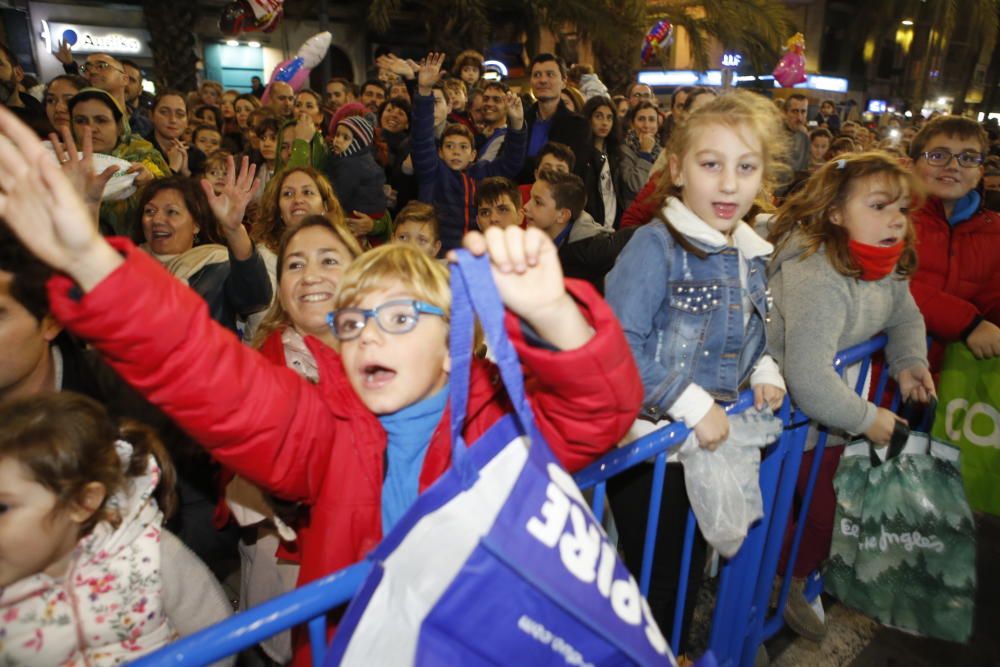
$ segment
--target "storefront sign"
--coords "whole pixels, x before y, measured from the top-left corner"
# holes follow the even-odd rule
[[[50,22],[43,20],[41,36],[45,44],[45,49],[51,53],[58,52],[60,43],[64,41],[69,44],[73,54],[105,53],[116,55],[128,55],[134,57],[151,57],[151,52],[148,45],[149,35],[147,31],[138,29],[118,28]]]

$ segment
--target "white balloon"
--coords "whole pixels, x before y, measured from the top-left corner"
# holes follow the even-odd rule
[[[304,62],[304,67],[311,69],[315,67],[322,61],[326,54],[332,41],[332,34],[328,31],[324,31],[313,36],[304,42],[298,51],[297,56],[302,57]]]

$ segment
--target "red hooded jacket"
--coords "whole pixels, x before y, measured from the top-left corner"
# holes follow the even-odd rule
[[[978,316],[1000,326],[1000,214],[980,208],[972,217],[953,226],[949,225],[941,199],[929,196],[925,204],[912,215],[917,237],[918,268],[911,281],[911,292],[925,319],[928,333],[940,342],[956,341]],[[932,354],[932,368],[937,369],[936,355]]]
[[[305,340],[319,365],[320,381],[316,386],[240,343],[232,333],[210,320],[204,301],[126,240],[114,240],[127,260],[85,296],[66,276],[56,276],[48,282],[52,312],[63,325],[92,344],[124,379],[160,408],[225,466],[281,497],[310,504],[310,526],[300,537],[301,562],[300,585],[361,560],[382,539],[381,498],[387,437],[376,416],[367,410],[350,386],[338,355],[314,338]],[[577,471],[614,447],[638,414],[643,392],[638,372],[619,324],[608,305],[584,282],[567,281],[567,288],[596,334],[587,344],[576,350],[554,351],[530,345],[524,339],[518,319],[507,312],[507,331],[523,363],[527,391],[541,432],[567,470]],[[464,437],[471,444],[509,410],[509,402],[494,365],[481,360],[473,364]],[[418,485],[422,492],[450,466],[449,407],[445,410],[428,449]],[[295,664],[307,664],[304,650],[296,650]]]

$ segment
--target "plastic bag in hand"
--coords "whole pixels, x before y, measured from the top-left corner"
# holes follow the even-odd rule
[[[693,432],[681,447],[678,456],[684,466],[686,490],[701,531],[707,541],[726,558],[732,557],[739,549],[752,523],[763,516],[763,506],[759,483],[760,448],[774,441],[782,431],[782,421],[767,410],[760,412],[752,410],[730,417],[730,437],[713,452],[698,446],[696,437]]]

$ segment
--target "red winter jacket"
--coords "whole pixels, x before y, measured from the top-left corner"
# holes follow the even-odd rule
[[[930,197],[913,215],[917,238],[918,269],[911,281],[911,292],[925,319],[928,333],[940,342],[956,341],[976,318],[980,316],[1000,326],[1000,214],[981,208],[969,219],[954,226],[949,225],[940,198]]]
[[[112,367],[226,466],[281,497],[310,504],[310,526],[300,537],[302,560],[300,585],[361,560],[382,538],[380,503],[387,437],[375,415],[367,410],[349,385],[338,355],[311,336],[306,341],[319,366],[320,381],[316,386],[241,344],[234,335],[211,320],[203,300],[125,240],[114,240],[126,257],[126,262],[83,297],[66,276],[56,276],[48,283],[52,312],[63,325],[95,346]],[[508,312],[507,329],[524,367],[528,394],[540,429],[560,461],[570,471],[579,470],[613,447],[639,413],[643,387],[624,336],[610,308],[588,284],[567,280],[567,287],[596,334],[582,349],[556,352],[527,344],[517,319]],[[495,365],[479,360],[473,364],[464,437],[471,444],[510,409]],[[422,492],[448,468],[450,461],[449,412],[447,408],[432,438],[418,485]],[[307,664],[304,650],[296,650],[295,664]]]
[[[645,225],[658,215],[663,205],[663,201],[652,196],[656,189],[661,171],[651,173],[646,183],[636,196],[633,202],[623,214],[620,223],[620,228]]]

